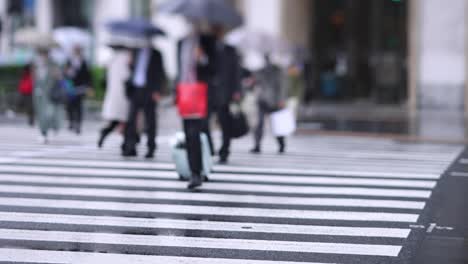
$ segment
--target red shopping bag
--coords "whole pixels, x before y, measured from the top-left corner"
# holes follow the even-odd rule
[[[207,115],[207,95],[208,87],[206,83],[199,82],[197,83],[182,83],[177,86],[177,96],[176,101],[180,116],[185,119],[196,118],[205,118]]]

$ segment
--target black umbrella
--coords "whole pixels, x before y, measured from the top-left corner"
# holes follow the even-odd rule
[[[212,24],[218,24],[226,27],[233,28],[237,27],[243,24],[243,18],[227,1],[223,0],[170,0],[158,6],[159,12],[164,13],[181,15],[191,20],[198,20],[196,21],[204,20]]]
[[[140,19],[121,20],[109,22],[107,26],[111,32],[130,36],[139,37],[150,37],[154,36],[159,35],[165,36],[167,34],[162,30],[148,21],[140,18]]]

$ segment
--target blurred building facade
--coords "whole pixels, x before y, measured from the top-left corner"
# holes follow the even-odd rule
[[[465,0],[451,0],[449,4],[440,0],[231,0],[245,16],[246,27],[271,33],[290,40],[302,51],[301,56],[304,60],[306,73],[309,77],[307,83],[306,100],[314,101],[348,102],[366,100],[381,104],[399,105],[414,113],[421,109],[440,109],[458,112],[468,112],[467,71],[466,63],[467,59],[466,44],[467,4]],[[22,26],[31,25],[47,32],[58,26],[74,26],[86,28],[95,34],[95,63],[104,64],[110,52],[104,45],[110,37],[103,26],[108,20],[138,16],[145,16],[160,24],[169,34],[172,39],[156,41],[164,52],[170,73],[175,74],[175,40],[186,33],[186,26],[178,20],[156,15],[157,4],[165,0],[0,0],[0,13],[2,17],[2,37],[0,41],[2,56],[12,51],[11,31]]]

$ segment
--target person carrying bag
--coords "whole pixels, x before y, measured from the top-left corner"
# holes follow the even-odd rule
[[[176,102],[179,113],[183,121],[183,126],[185,135],[187,155],[191,174],[190,181],[187,187],[189,189],[193,189],[201,186],[203,182],[202,175],[203,168],[201,134],[205,130],[208,107],[208,86],[213,75],[213,71],[211,61],[211,55],[208,48],[210,39],[197,34],[193,34],[178,43],[178,50],[177,54],[178,64],[178,74],[176,84]]]

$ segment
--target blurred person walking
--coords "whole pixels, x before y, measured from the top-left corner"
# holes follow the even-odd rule
[[[255,79],[258,96],[257,102],[258,110],[258,121],[254,134],[254,146],[251,151],[251,153],[256,154],[261,153],[261,142],[263,138],[264,132],[265,119],[267,115],[284,108],[285,107],[286,91],[284,83],[285,79],[282,70],[277,66],[272,63],[269,55],[264,55],[266,66],[255,74]],[[286,140],[284,136],[275,137],[279,145],[278,152],[281,154],[285,152]]]
[[[230,104],[234,102],[239,102],[241,97],[241,68],[238,54],[235,48],[224,43],[225,29],[222,25],[215,25],[213,28],[213,32],[216,38],[215,55],[215,73],[212,85],[209,89],[209,95],[208,99],[209,103],[209,108],[208,121],[213,113],[216,115],[222,131],[222,146],[219,151],[219,164],[227,164],[230,152],[230,148],[232,136],[231,133],[232,127],[230,108]]]
[[[26,65],[23,70],[23,71],[18,87],[18,91],[20,95],[19,104],[20,108],[26,112],[28,119],[28,123],[30,126],[34,126],[34,116],[33,93],[33,87],[34,85],[33,80],[32,65]]]
[[[78,45],[74,47],[73,54],[67,63],[65,75],[72,81],[75,92],[74,96],[70,97],[67,104],[67,112],[69,123],[69,129],[77,134],[81,134],[81,129],[83,118],[83,101],[86,95],[89,91],[91,87],[91,75],[87,64],[84,58],[81,46]]]
[[[63,101],[56,101],[57,94],[53,94],[56,90],[59,81],[61,77],[61,73],[59,68],[50,58],[48,49],[43,48],[38,50],[38,54],[33,65],[33,73],[34,85],[33,94],[34,108],[37,115],[37,118],[41,135],[41,142],[48,143],[49,137],[49,131],[52,130],[56,133],[58,133],[62,116]]]
[[[108,123],[105,127],[101,129],[98,143],[98,147],[101,149],[107,136],[118,127],[124,128],[126,124],[129,113],[129,102],[126,93],[125,83],[128,79],[130,74],[129,68],[130,56],[129,51],[123,49],[121,50],[115,50],[113,57],[108,65],[107,72],[106,94],[104,98],[102,114],[102,118],[108,122]]]
[[[212,38],[201,35],[197,32],[194,32],[179,42],[177,48],[177,64],[178,74],[176,79],[177,91],[176,89],[178,101],[181,97],[183,92],[184,93],[198,85],[199,88],[207,87],[214,75],[214,60],[212,44]],[[192,175],[187,189],[193,189],[202,185],[203,180],[201,175],[203,167],[202,160],[201,134],[206,131],[207,126],[206,113],[208,102],[206,89],[204,94],[198,94],[199,98],[192,97],[191,103],[204,105],[205,113],[200,113],[191,116],[182,114],[184,132],[185,134],[186,146],[189,165]],[[181,108],[181,103],[179,100],[179,112]]]
[[[143,47],[132,52],[132,56],[130,68],[130,78],[126,83],[126,87],[130,102],[130,106],[127,126],[125,130],[125,138],[122,155],[125,157],[133,157],[137,156],[136,148],[139,138],[137,128],[138,113],[143,110],[145,117],[145,131],[147,135],[147,151],[145,158],[150,159],[154,157],[154,153],[156,149],[156,139],[157,121],[156,108],[161,96],[161,92],[166,82],[166,74],[163,63],[163,59],[161,53],[151,46],[151,41],[148,39]]]

